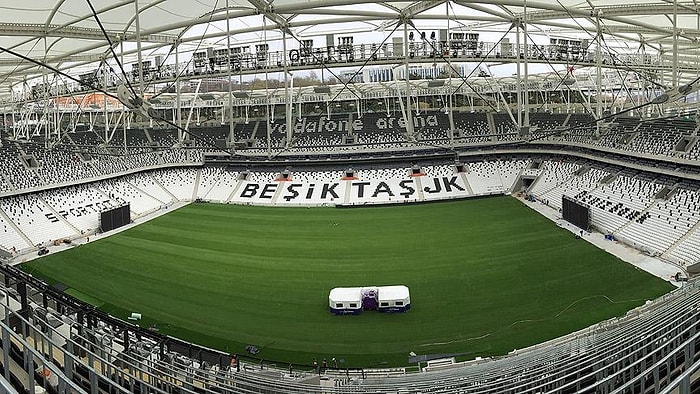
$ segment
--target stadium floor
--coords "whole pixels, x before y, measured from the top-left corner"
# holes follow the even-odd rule
[[[405,365],[409,354],[455,354],[460,359],[502,354],[566,334],[627,311],[670,290],[672,286],[579,239],[511,197],[498,197],[416,205],[345,209],[323,208],[279,208],[205,204],[192,204],[115,235],[22,265],[24,269],[51,282],[59,281],[104,304],[100,308],[122,319],[137,311],[145,317],[140,324],[157,327],[158,331],[232,353],[243,353],[247,344],[257,345],[264,359],[304,364],[336,357],[344,367],[375,367]],[[334,316],[328,313],[327,293],[332,287],[403,284],[410,286],[413,308],[409,313],[390,315],[367,312],[359,316]]]

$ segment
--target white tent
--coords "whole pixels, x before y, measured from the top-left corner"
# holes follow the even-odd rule
[[[371,310],[375,309],[381,312],[404,312],[409,310],[411,306],[410,301],[410,295],[408,287],[403,285],[395,285],[393,286],[383,286],[336,288],[332,289],[329,294],[329,312],[336,314],[358,314],[367,309]],[[365,294],[369,297],[365,298]]]
[[[359,287],[354,287],[352,288],[335,288],[330,291],[329,298],[329,309],[331,313],[338,314],[358,314],[362,312],[361,292]]]
[[[403,285],[399,285],[395,286],[389,286],[379,287],[379,306],[378,310],[381,312],[404,312],[410,309],[411,306],[410,295],[408,287]]]

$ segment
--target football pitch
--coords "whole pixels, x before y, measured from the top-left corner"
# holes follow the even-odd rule
[[[378,367],[407,365],[408,354],[455,354],[460,359],[502,354],[560,336],[623,313],[674,288],[669,284],[614,257],[573,235],[509,196],[425,204],[344,209],[332,208],[282,208],[205,204],[191,204],[123,232],[24,264],[21,268],[52,283],[60,282],[70,287],[68,292],[123,320],[134,311],[143,314],[142,326],[156,325],[159,332],[232,353],[244,354],[246,345],[256,345],[263,359],[309,365],[313,359],[336,358],[342,367]],[[372,311],[356,316],[335,316],[328,312],[328,292],[333,287],[406,284],[410,289],[412,308],[408,313],[384,314]]]

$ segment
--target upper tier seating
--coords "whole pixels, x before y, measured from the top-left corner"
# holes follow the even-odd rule
[[[293,138],[288,142],[283,118],[271,122],[258,118],[246,122],[238,118],[234,125],[233,140],[239,150],[242,145],[251,147],[240,152],[276,157],[280,154],[295,154],[302,158],[318,153],[347,155],[380,151],[402,154],[406,148],[415,151],[459,148],[477,144],[486,144],[522,140],[508,113],[420,110],[411,112],[415,128],[413,137],[408,135],[400,111],[367,113],[360,116],[355,113],[332,114],[329,121],[323,114],[294,119]],[[97,124],[95,130],[80,129],[62,134],[60,142],[46,141],[42,134],[33,135],[29,141],[2,141],[0,162],[5,170],[0,177],[0,193],[5,195],[53,185],[74,183],[155,166],[187,162],[202,163],[202,150],[188,151],[170,148],[177,143],[178,133],[173,129],[150,128],[145,129],[135,128],[124,131],[118,129],[105,133]],[[534,112],[530,114],[533,137],[548,136],[539,142],[573,143],[596,148],[601,156],[616,154],[604,152],[609,148],[619,152],[663,158],[667,161],[654,164],[661,168],[675,169],[670,159],[700,160],[700,152],[696,123],[685,119],[645,119],[623,116],[616,117],[596,135],[596,126],[591,114],[575,114]],[[230,139],[230,126],[208,122],[206,126],[190,123],[193,145],[208,151],[215,150],[214,145],[226,150]],[[684,137],[690,145],[687,153],[680,143]],[[454,124],[454,135],[449,132],[451,116]],[[270,146],[268,150],[268,127],[270,131]]]
[[[491,134],[493,134],[489,128],[487,117],[487,113],[475,113],[453,112],[453,118],[455,126],[455,141],[469,144],[483,143],[491,141]]]

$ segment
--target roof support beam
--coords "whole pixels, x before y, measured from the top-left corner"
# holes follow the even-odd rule
[[[43,24],[13,23],[9,22],[4,22],[0,24],[0,35],[5,36],[19,36],[42,37],[51,37],[68,38],[92,40],[104,40],[105,38],[100,29],[83,28],[71,26],[62,26],[49,25],[48,28]],[[118,33],[111,33],[113,39],[118,39]]]
[[[71,26],[58,26],[50,25],[47,30],[46,25],[40,24],[14,23],[5,22],[0,24],[0,36],[54,37],[87,40],[104,41],[105,37],[101,30],[89,28],[83,28]],[[177,40],[175,36],[163,34],[149,34],[140,37],[145,41],[167,44],[171,44]],[[132,38],[121,33],[111,32],[107,32],[113,42]]]
[[[258,11],[258,12],[274,22],[279,30],[293,37],[294,35],[289,28],[289,22],[283,17],[279,14],[274,11],[272,0],[248,0]]]

